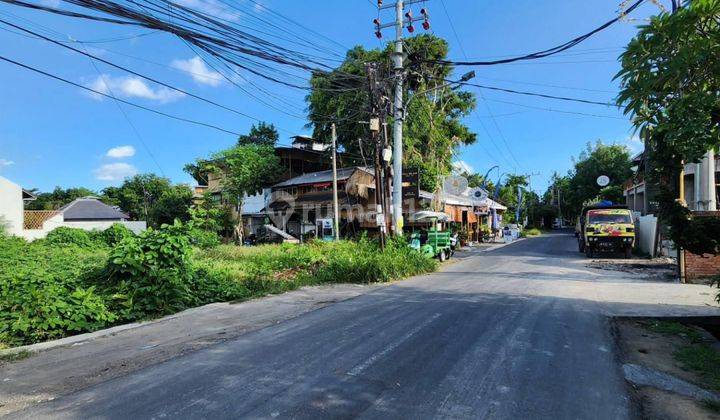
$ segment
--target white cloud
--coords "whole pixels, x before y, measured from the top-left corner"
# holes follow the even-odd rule
[[[232,21],[236,21],[240,19],[240,13],[235,11],[217,0],[178,0],[177,3],[183,6],[194,9],[197,11],[204,13],[212,17]]]
[[[178,69],[190,75],[196,83],[212,86],[217,86],[221,84],[224,79],[221,73],[211,70],[206,64],[198,55],[190,59],[184,60],[176,59],[171,64],[174,68]]]
[[[0,167],[4,167],[12,165],[16,164],[14,163],[16,162],[7,159],[1,158],[0,159]]]
[[[464,161],[460,160],[452,163],[454,170],[461,173],[463,172],[471,174],[474,173],[474,169],[471,165]]]
[[[156,101],[162,103],[168,103],[179,99],[185,96],[183,93],[161,86],[154,89],[139,77],[130,76],[118,77],[105,74],[99,76],[91,82],[85,85],[89,88],[105,94],[128,98],[141,98]],[[92,98],[102,99],[102,96],[95,94],[91,94]]]
[[[104,181],[118,181],[134,175],[138,173],[137,168],[132,165],[125,163],[114,163],[110,164],[105,164],[101,166],[93,171],[96,179]]]
[[[627,146],[630,149],[631,153],[639,153],[644,150],[644,145],[643,141],[638,137],[640,136],[636,134],[626,138],[617,143]]]
[[[106,156],[112,158],[124,158],[131,157],[135,155],[136,151],[134,147],[130,145],[126,145],[124,146],[120,146],[112,148],[107,151]]]

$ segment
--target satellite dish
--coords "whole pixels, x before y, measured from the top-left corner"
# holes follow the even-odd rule
[[[468,187],[468,182],[466,178],[461,176],[456,175],[452,175],[445,178],[443,187],[445,192],[450,194],[459,195],[463,193]]]
[[[610,179],[609,177],[605,175],[602,175],[597,178],[597,184],[601,187],[605,187],[610,184]]]

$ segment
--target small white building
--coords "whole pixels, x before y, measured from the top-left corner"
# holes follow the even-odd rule
[[[0,177],[0,228],[4,229],[9,234],[18,236],[22,235],[24,219],[24,201],[34,199],[32,194],[22,189],[19,185],[15,184],[3,177]]]
[[[0,221],[9,234],[22,237],[29,240],[43,238],[52,230],[59,227],[68,227],[86,230],[104,230],[116,223],[122,224],[135,233],[140,233],[146,229],[146,221],[131,221],[128,215],[116,208],[106,204],[96,197],[86,197],[77,199],[57,210],[24,210],[24,201],[35,199],[32,195],[17,185],[0,176]]]

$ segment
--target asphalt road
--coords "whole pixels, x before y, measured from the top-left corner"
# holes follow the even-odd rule
[[[586,268],[571,235],[551,235],[519,242],[488,253],[464,255],[438,273],[407,280],[245,335],[239,338],[120,377],[14,414],[18,418],[356,418],[584,418],[620,419],[634,416],[633,407],[617,358],[607,314],[641,311],[692,311],[695,306],[658,304],[656,298],[648,295],[660,290],[681,295],[698,290],[673,288],[680,285],[641,284],[620,274]]]

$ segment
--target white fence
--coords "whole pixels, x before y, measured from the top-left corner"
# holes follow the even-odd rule
[[[63,214],[57,214],[44,222],[41,229],[23,229],[19,236],[31,241],[37,239],[44,238],[51,231],[59,227],[66,227],[82,229],[87,231],[98,230],[104,230],[116,223],[121,224],[137,234],[147,229],[146,221],[78,221],[74,222],[68,221],[63,221]]]

